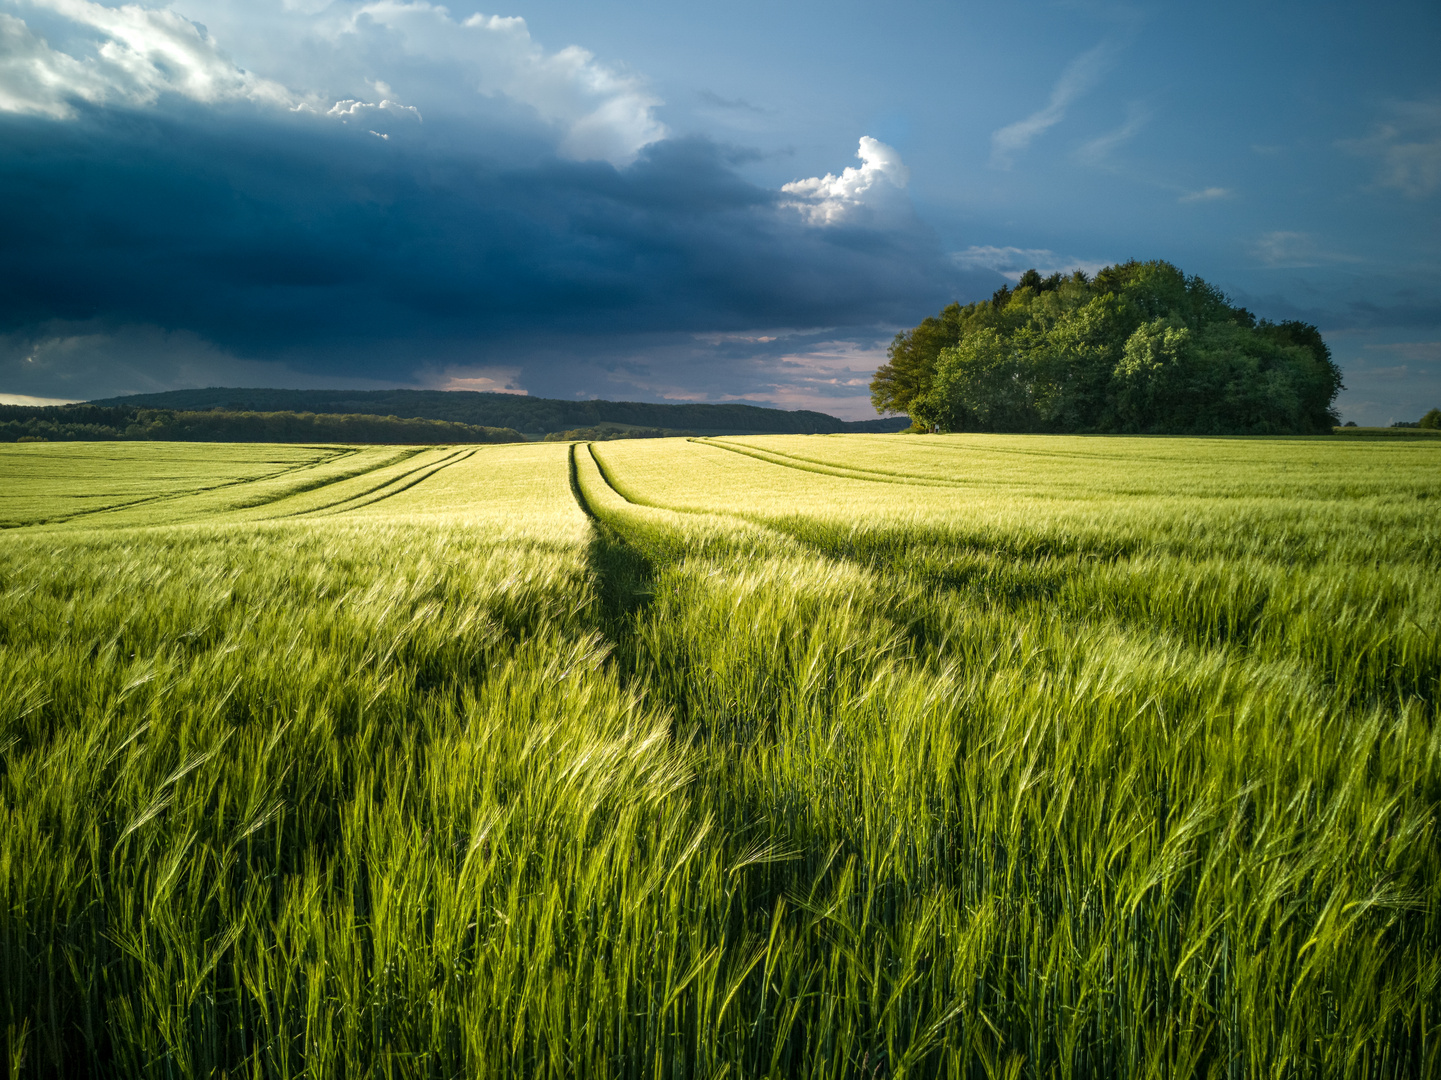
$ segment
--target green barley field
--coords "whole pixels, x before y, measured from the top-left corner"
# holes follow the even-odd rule
[[[0,1050],[10,1077],[1165,1078],[1441,1076],[1441,443],[1383,440],[848,435],[427,448],[113,443],[0,446]]]

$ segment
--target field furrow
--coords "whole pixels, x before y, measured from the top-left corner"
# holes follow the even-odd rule
[[[325,493],[331,497],[317,506],[301,509],[287,509],[286,516],[326,515],[352,512],[395,496],[426,480],[448,466],[469,456],[474,451],[448,449],[423,452],[406,462],[403,468],[394,468],[369,474],[360,490],[344,491],[333,488]]]
[[[750,445],[742,442],[719,439],[695,439],[694,442],[742,454],[766,462],[817,474],[884,483],[893,483],[924,487],[928,486],[957,487],[954,481],[902,473],[835,465],[819,459],[795,454],[782,453]]]
[[[203,495],[222,505],[238,492],[249,492],[256,485],[283,483],[291,477],[325,469],[365,451],[341,447],[245,446],[172,444],[159,449],[146,444],[107,444],[79,443],[51,447],[28,445],[0,446],[0,463],[8,483],[0,499],[0,524],[11,526],[62,523],[82,517],[95,519],[85,524],[123,522],[127,511],[131,520],[147,523],[162,523],[174,517],[173,507]]]

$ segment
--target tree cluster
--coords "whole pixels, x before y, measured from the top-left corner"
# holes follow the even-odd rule
[[[1338,420],[1333,407],[1342,376],[1316,326],[1294,321],[1271,323],[1231,304],[1217,288],[1166,263],[1133,261],[1105,268],[1092,278],[1079,271],[1067,276],[1026,271],[1014,289],[1004,285],[990,300],[964,306],[955,303],[896,338],[870,386],[877,411],[910,414],[914,430],[951,431],[1213,434],[1304,434],[1330,432]]]
[[[0,406],[0,442],[130,440],[221,442],[311,442],[381,444],[429,444],[521,442],[525,437],[513,429],[473,425],[429,419],[371,415],[214,410],[190,411],[82,404],[50,407]]]

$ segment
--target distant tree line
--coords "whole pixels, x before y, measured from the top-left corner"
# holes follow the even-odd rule
[[[1219,434],[1304,434],[1330,432],[1339,421],[1332,404],[1342,386],[1341,373],[1316,327],[1299,321],[1269,322],[1231,304],[1217,288],[1162,261],[1130,262],[1105,268],[1092,278],[1079,271],[1067,276],[1026,271],[1013,289],[1004,285],[989,301],[951,306],[895,338],[870,387],[877,411],[910,414],[914,430],[1024,432]]]
[[[593,427],[580,428],[544,435],[544,441],[602,441],[624,439],[677,437],[695,437],[697,433],[693,431],[647,427],[624,427],[616,425],[601,425]]]
[[[482,426],[430,419],[360,414],[321,414],[289,411],[261,412],[221,410],[189,411],[151,408],[81,404],[49,407],[0,406],[0,442],[41,441],[144,440],[216,442],[304,442],[398,444],[495,443],[524,441],[524,436],[514,429]]]
[[[400,390],[298,390],[251,388],[211,388],[165,392],[99,400],[93,404],[189,411],[219,409],[231,411],[335,413],[420,417],[476,425],[511,428],[534,435],[595,427],[607,424],[709,433],[831,433],[865,431],[899,431],[907,425],[904,420],[880,418],[867,421],[845,421],[821,412],[804,410],[790,411],[737,403],[661,403],[547,399],[516,394],[470,391]]]
[[[1423,415],[1419,421],[1413,422],[1398,421],[1391,424],[1392,428],[1414,428],[1426,430],[1441,430],[1441,408],[1433,408]]]

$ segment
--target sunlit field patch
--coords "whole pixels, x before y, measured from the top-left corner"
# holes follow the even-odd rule
[[[966,436],[800,436],[382,449],[154,444],[24,445],[5,451],[0,577],[0,1020],[13,1076],[826,1076],[830,1077],[1427,1076],[1441,1069],[1441,850],[1435,822],[1441,787],[1441,446],[1417,442]]]

